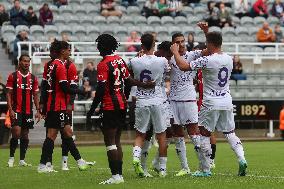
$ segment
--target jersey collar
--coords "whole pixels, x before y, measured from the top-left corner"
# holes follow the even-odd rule
[[[65,65],[66,61],[66,59],[63,63],[63,61],[59,59],[54,59],[58,61],[63,65]]]
[[[18,73],[23,77],[27,77],[30,73],[29,71],[26,75],[23,75],[18,69]]]

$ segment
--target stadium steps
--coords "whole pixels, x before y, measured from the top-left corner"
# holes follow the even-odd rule
[[[7,78],[9,74],[10,73],[14,71],[15,69],[16,68],[12,65],[11,64],[11,60],[7,57],[9,56],[5,53],[5,49],[4,48],[0,48],[0,73],[2,77],[2,82],[5,83],[6,83]]]

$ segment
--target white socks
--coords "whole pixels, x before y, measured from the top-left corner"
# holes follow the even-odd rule
[[[200,135],[190,135],[190,138],[195,148],[199,148],[200,146]]]
[[[146,170],[147,168],[147,159],[149,150],[151,147],[151,141],[146,140],[145,139],[144,144],[141,150],[141,163],[143,170]]]
[[[230,134],[225,134],[225,137],[228,141],[232,149],[235,153],[238,159],[238,161],[245,160],[243,147],[241,142],[239,138],[234,134],[236,133],[228,133]]]
[[[68,158],[68,156],[62,156],[62,160],[63,162],[67,162]]]
[[[134,146],[133,149],[133,160],[136,161],[140,161],[142,149],[138,146]]]
[[[201,145],[200,148],[200,152],[199,156],[201,165],[201,171],[206,172],[210,172],[210,158],[212,151],[210,141],[210,137],[200,136]]]
[[[185,170],[189,169],[187,161],[186,152],[186,148],[185,144],[184,137],[177,137],[176,139],[175,137],[175,142],[176,152],[180,160],[182,169],[187,169]]]
[[[160,171],[166,171],[166,169],[167,157],[159,157]]]

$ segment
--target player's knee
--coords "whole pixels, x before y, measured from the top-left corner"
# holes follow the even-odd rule
[[[117,150],[117,146],[115,145],[108,145],[110,146],[106,146],[107,153],[108,151]]]
[[[200,134],[199,130],[198,125],[197,123],[193,124],[188,124],[187,126],[187,130],[189,135],[199,135]]]
[[[211,132],[206,129],[204,128],[206,127],[200,126],[199,129],[201,135],[203,136],[210,137],[211,136]]]

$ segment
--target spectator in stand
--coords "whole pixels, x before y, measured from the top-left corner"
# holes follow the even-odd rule
[[[26,18],[26,13],[21,7],[20,1],[19,0],[15,0],[14,2],[14,6],[15,7],[11,8],[10,13],[10,19],[11,23],[15,28],[18,25],[27,25]]]
[[[167,3],[166,0],[159,0],[158,4],[158,8],[160,17],[164,16],[168,16],[169,14],[169,8]]]
[[[87,78],[91,86],[95,89],[97,85],[97,71],[95,67],[93,62],[89,62],[88,61],[87,66],[84,70],[83,73],[83,77],[85,81]]]
[[[169,3],[169,7],[168,9],[170,16],[174,17],[178,16],[182,16],[186,17],[185,13],[181,12],[183,11],[183,5],[181,1],[182,0],[169,0],[168,5]]]
[[[219,4],[218,18],[219,22],[219,26],[222,28],[228,26],[226,27],[230,26],[233,26],[230,14],[228,10],[226,8],[224,3],[223,2]]]
[[[284,21],[284,3],[281,2],[281,0],[275,0],[275,2],[273,4],[272,9],[271,11],[273,16],[275,16],[279,18],[282,25],[283,25]]]
[[[275,32],[275,41],[279,43],[284,43],[284,39],[283,34],[281,29],[280,24],[276,24],[275,27],[274,34]]]
[[[9,15],[5,10],[5,9],[4,5],[0,4],[0,27],[4,24],[2,23],[9,21]]]
[[[267,18],[268,16],[268,11],[267,0],[257,0],[253,5],[253,6],[251,10],[251,15],[252,17],[261,16]]]
[[[263,25],[263,27],[259,29],[259,31],[257,33],[257,41],[260,42],[275,42],[275,35],[272,30],[269,26],[268,22],[264,22]]]
[[[61,36],[61,40],[66,42],[70,42],[69,35],[66,33],[62,33]]]
[[[40,25],[45,26],[45,25],[49,25],[53,24],[53,14],[51,10],[50,11],[49,7],[47,3],[44,3],[42,7],[41,7],[39,11],[40,13],[39,19],[40,21]]]
[[[67,5],[68,3],[68,1],[66,0],[53,0],[54,6],[55,4],[58,8],[63,5]]]
[[[194,7],[199,6],[200,6],[200,0],[186,0],[188,1],[183,1],[183,5],[186,5],[184,6],[188,5],[194,8]]]
[[[38,20],[37,16],[33,10],[33,7],[31,6],[29,6],[27,11],[26,18],[26,19],[28,26],[37,25],[38,25]]]
[[[146,17],[153,16],[159,16],[159,12],[158,3],[156,0],[147,0],[145,3],[145,4],[142,10],[142,15]]]
[[[246,76],[247,75],[243,74],[243,69],[242,64],[240,60],[240,57],[238,55],[234,55],[233,60],[233,68],[232,72],[231,77],[232,80],[236,80],[237,83],[237,80],[246,80]]]
[[[158,42],[157,35],[157,33],[155,32],[150,33],[152,34],[155,42]]]
[[[240,18],[244,16],[248,16],[249,15],[248,11],[249,13],[249,9],[248,0],[234,0],[235,14],[236,17]]]
[[[194,37],[193,33],[189,33],[188,35],[188,39],[186,47],[187,49],[187,51],[192,51],[195,45],[194,42]]]
[[[20,31],[18,35],[17,34],[15,41],[14,39],[13,47],[14,45],[13,58],[13,64],[17,66],[18,64],[17,55],[18,57],[18,48],[17,43],[23,41],[29,41],[28,35],[27,31],[23,30],[24,31]],[[21,45],[21,53],[23,54],[28,53],[28,45]]]
[[[116,10],[115,5],[116,7],[116,4],[114,0],[101,0],[101,15],[106,17],[111,16],[117,16],[121,17],[122,16],[122,12],[120,10]]]
[[[138,6],[137,0],[122,0],[121,3],[121,5],[125,7],[132,6]]]
[[[207,4],[208,9],[208,13],[205,17],[204,19],[208,22],[208,25],[209,27],[214,26],[219,26],[219,22],[218,13],[219,9],[215,6],[217,4],[213,1],[209,1]]]
[[[136,31],[131,31],[130,35],[131,36],[127,37],[126,41],[129,42],[140,42],[140,38],[137,33]],[[137,52],[141,50],[140,45],[126,45],[127,51],[128,52]]]
[[[79,87],[82,91],[83,89],[85,93],[85,95],[78,95],[78,100],[88,100],[90,99],[92,94],[93,88],[90,84],[89,80],[88,79],[84,79],[83,84],[83,85]]]

